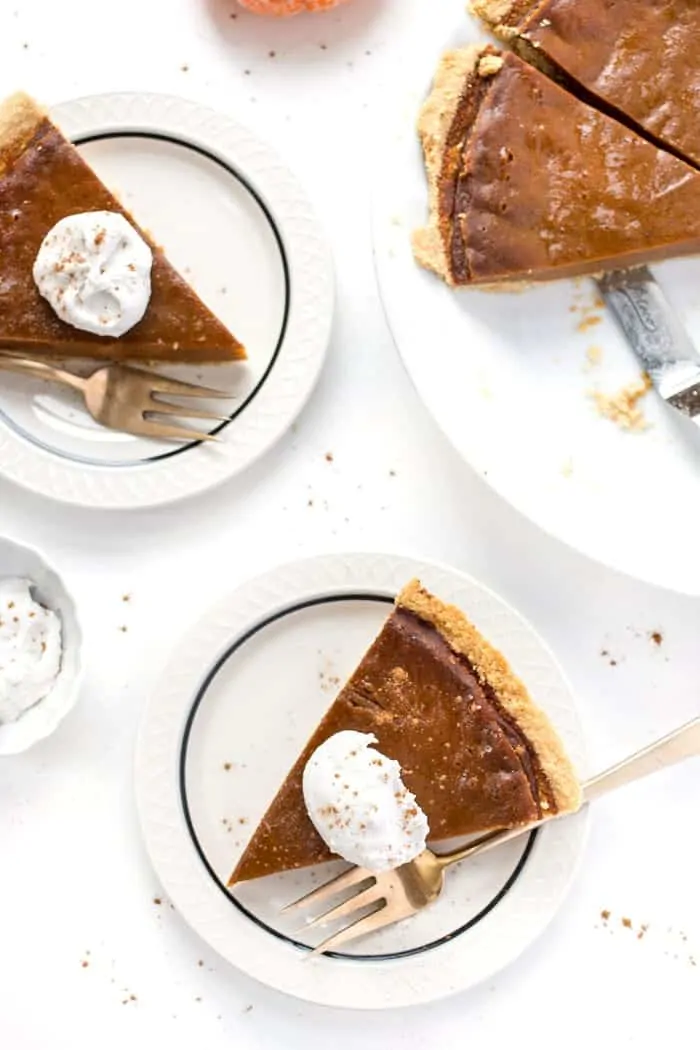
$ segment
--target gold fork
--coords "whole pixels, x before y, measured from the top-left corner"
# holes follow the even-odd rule
[[[0,357],[0,369],[34,376],[58,382],[81,393],[88,411],[95,421],[108,428],[148,438],[181,441],[217,441],[217,436],[186,427],[159,422],[153,417],[159,415],[224,422],[228,420],[228,416],[189,406],[178,405],[161,397],[228,399],[234,396],[225,392],[175,380],[138,368],[115,364],[110,364],[99,368],[86,378],[46,362],[3,354]]]
[[[472,841],[463,848],[448,854],[438,855],[427,849],[412,861],[395,870],[378,874],[363,868],[354,867],[284,908],[284,913],[319,903],[352,888],[357,892],[338,905],[305,924],[304,929],[354,915],[373,906],[370,914],[363,914],[317,946],[312,952],[312,956],[335,949],[350,941],[412,916],[437,899],[443,890],[445,870],[458,862],[477,855],[532,831],[546,821],[507,831],[490,833]],[[687,758],[700,755],[700,717],[624,760],[586,783],[583,788],[583,797],[586,804],[613,790]]]

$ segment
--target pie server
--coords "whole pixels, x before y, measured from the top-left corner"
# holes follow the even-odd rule
[[[661,397],[671,406],[700,425],[700,354],[647,266],[609,273],[596,280],[598,288],[614,314],[628,341]]]

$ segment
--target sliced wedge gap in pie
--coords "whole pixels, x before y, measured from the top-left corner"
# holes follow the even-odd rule
[[[581,799],[577,777],[547,716],[535,705],[503,656],[490,645],[459,610],[440,601],[414,581],[402,591],[384,627],[306,745],[252,837],[230,879],[229,885],[329,861],[333,856],[308,817],[302,790],[303,770],[314,751],[337,731],[350,730],[376,734],[378,750],[400,763],[405,784],[429,818],[431,843],[497,829],[523,826],[547,817],[577,810]]]
[[[700,141],[696,130],[700,105],[700,66],[696,58],[700,31],[700,6],[696,0],[578,0],[473,0],[472,9],[502,38],[536,64],[547,63],[567,76],[574,92],[584,92],[589,100],[649,137],[656,143],[700,168]]]
[[[16,94],[0,105],[0,349],[24,352],[30,355],[55,355],[127,361],[189,363],[223,363],[246,358],[244,347],[217,318],[167,260],[163,252],[106,187],[43,110],[28,95]],[[37,290],[31,270],[43,238],[58,221],[69,215],[93,211],[119,212],[136,228],[153,252],[152,295],[145,316],[135,327],[117,339],[93,335],[61,321]]]

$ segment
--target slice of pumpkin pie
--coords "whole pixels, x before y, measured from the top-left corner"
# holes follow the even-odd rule
[[[684,161],[659,148],[618,121],[577,98],[513,52],[501,52],[489,44],[450,52],[442,58],[431,92],[422,109],[418,126],[426,163],[429,188],[429,216],[426,226],[413,234],[416,259],[452,285],[496,285],[600,273],[700,251],[700,174]]]
[[[219,363],[245,358],[244,348],[170,264],[164,254],[91,169],[74,146],[28,95],[16,94],[0,105],[0,349],[38,355],[186,363]]]
[[[373,764],[381,766],[384,757],[399,763],[405,787],[413,797],[428,819],[430,842],[524,825],[577,809],[581,800],[579,784],[561,743],[545,714],[535,704],[502,655],[490,645],[459,610],[438,600],[414,581],[402,591],[380,633],[313,734],[273,800],[231,876],[229,885],[328,861],[334,855],[311,821],[304,796],[304,773],[313,755],[337,734],[371,734],[379,748]],[[363,799],[348,799],[337,815],[362,805]]]

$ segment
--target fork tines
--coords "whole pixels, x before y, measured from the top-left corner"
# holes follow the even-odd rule
[[[328,882],[323,884],[300,898],[285,906],[282,910],[284,914],[319,903],[352,887],[357,886],[369,881],[376,882],[376,876],[365,868],[351,867]]]
[[[183,397],[203,398],[229,400],[236,399],[237,395],[230,392],[177,380],[151,372],[145,369],[135,368],[129,366],[130,370],[148,377],[152,382],[154,392],[177,395]]]
[[[156,416],[173,416],[185,419],[199,419],[222,423],[230,421],[230,416],[189,405],[179,404],[160,398],[231,400],[238,396],[229,392],[185,382],[144,369],[127,366],[124,371],[135,373],[147,381],[149,402],[143,413],[139,431],[146,436],[168,440],[201,441],[216,442],[220,440],[215,434],[211,434],[179,425],[173,425],[159,421]]]
[[[283,914],[318,904],[351,889],[357,890],[340,903],[307,922],[301,929],[305,930],[362,912],[371,907],[370,913],[360,915],[352,922],[324,940],[310,952],[309,959],[332,950],[347,942],[379,928],[391,922],[391,905],[375,874],[364,868],[353,867],[283,908]]]

